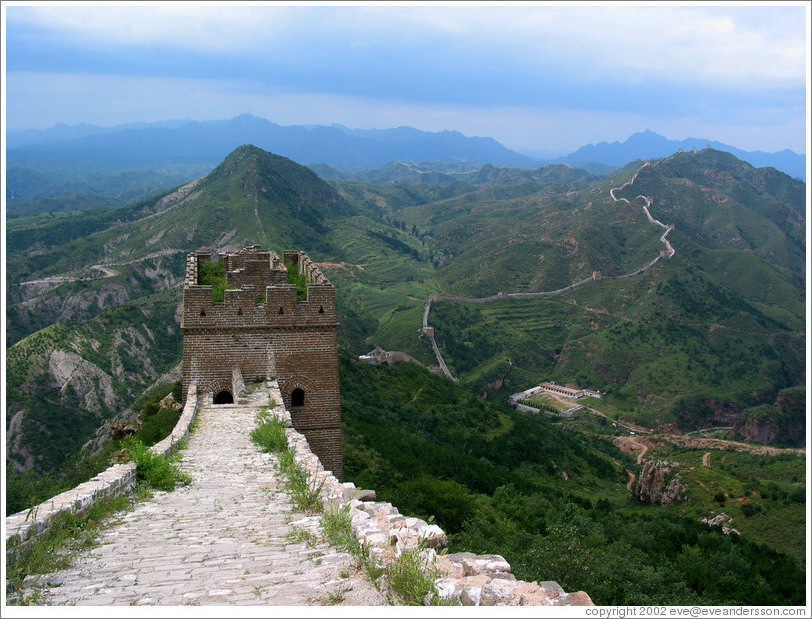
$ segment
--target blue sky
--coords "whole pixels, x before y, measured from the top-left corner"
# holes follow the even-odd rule
[[[338,124],[360,129],[411,126],[428,131],[457,130],[467,135],[492,136],[508,147],[524,152],[566,153],[588,143],[621,140],[647,128],[673,139],[696,137],[718,140],[747,150],[806,152],[810,3],[722,4],[451,3],[259,4],[144,3],[84,5],[4,2],[4,125],[11,130],[84,123],[106,126],[174,119],[225,119],[247,112],[283,125]]]

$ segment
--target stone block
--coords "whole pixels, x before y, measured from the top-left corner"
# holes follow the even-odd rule
[[[430,548],[439,549],[448,547],[448,539],[444,531],[438,525],[428,525],[424,530],[420,532],[419,536],[421,543]]]
[[[485,606],[519,606],[519,598],[514,593],[514,582],[502,579],[494,579],[482,587],[481,592],[480,605]]]
[[[464,559],[462,562],[465,575],[505,573],[511,573],[512,569],[509,563],[502,557],[498,555],[483,555]]]
[[[567,598],[566,603],[561,605],[576,606],[594,606],[594,603],[591,599],[589,595],[582,591],[579,591],[568,594]]]
[[[461,596],[463,589],[462,585],[453,578],[440,578],[435,583],[435,588],[440,598],[447,599],[455,599]]]
[[[482,588],[474,586],[465,586],[460,596],[460,601],[463,606],[480,606],[482,597]]]

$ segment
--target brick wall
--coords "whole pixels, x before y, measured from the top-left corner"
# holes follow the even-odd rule
[[[224,302],[213,302],[211,286],[198,285],[200,264],[213,258],[208,253],[193,253],[188,256],[181,319],[183,337],[183,388],[185,394],[192,383],[197,383],[201,394],[230,391],[233,369],[238,367],[247,384],[256,379],[277,378],[285,405],[291,412],[294,427],[312,441],[313,450],[339,479],[343,478],[337,339],[337,322],[334,287],[304,253],[285,251],[282,260],[275,253],[252,247],[237,253],[220,255],[225,265],[227,283],[238,288],[226,290]],[[307,299],[298,301],[295,286],[287,283],[287,274],[283,262],[293,263],[307,279]],[[294,402],[294,393],[298,390],[303,403]]]

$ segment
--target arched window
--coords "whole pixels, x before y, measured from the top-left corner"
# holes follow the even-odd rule
[[[324,313],[324,309],[323,306],[320,306],[319,311],[320,314],[323,314]]]
[[[231,393],[227,390],[223,390],[218,393],[214,396],[213,403],[216,404],[233,404],[233,397]]]
[[[304,406],[305,393],[301,388],[297,388],[292,391],[291,396],[291,407],[299,407]]]

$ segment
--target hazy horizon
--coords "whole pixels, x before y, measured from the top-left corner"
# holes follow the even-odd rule
[[[722,142],[743,150],[773,152],[789,149],[805,155],[808,143],[806,98],[808,93],[809,3],[781,5],[594,5],[531,3],[516,5],[357,4],[342,6],[268,4],[245,6],[185,3],[77,6],[27,2],[3,4],[7,70],[3,76],[3,108],[6,130],[47,129],[58,124],[111,126],[141,122],[226,120],[247,112],[280,125],[342,125],[356,130],[408,126],[424,131],[458,131],[467,136],[491,137],[516,152],[566,154],[588,144],[619,141],[647,129],[672,140],[699,138]]]
[[[44,132],[62,127],[66,128],[95,127],[107,130],[119,128],[134,128],[140,126],[166,126],[173,127],[196,122],[228,122],[238,117],[211,119],[207,121],[200,121],[192,119],[169,119],[147,123],[142,121],[138,121],[105,126],[88,123],[80,123],[72,125],[60,123],[41,129],[37,128],[17,130],[8,130],[6,134],[23,134],[30,131],[39,132]],[[548,158],[554,158],[569,155],[583,147],[615,142],[624,143],[636,134],[651,130],[644,128],[618,140],[585,143],[571,150],[553,151],[526,149],[510,149],[519,154],[539,159]],[[654,132],[664,138],[674,141],[692,140],[703,141],[707,140],[722,141],[706,136],[663,136]],[[280,125],[278,126],[319,127],[338,126],[350,131],[366,130],[358,127],[347,127],[336,122],[329,125]],[[377,127],[373,130],[396,129],[406,127],[413,129],[418,128],[402,125],[398,127]],[[761,151],[775,154],[781,150],[789,150],[800,155],[806,155],[805,151],[794,151],[790,149],[781,149],[777,151]],[[431,133],[439,133],[444,131],[453,132],[458,131],[452,128],[446,128]],[[469,136],[465,137],[474,137],[491,138],[494,136]],[[735,148],[739,148],[737,144],[733,143],[727,145]],[[273,123],[273,119],[262,118]]]

